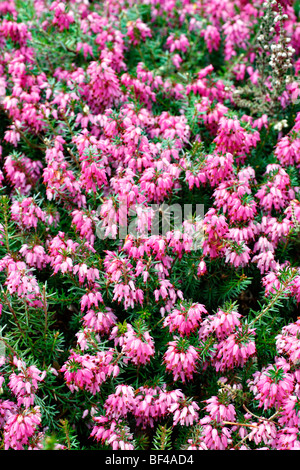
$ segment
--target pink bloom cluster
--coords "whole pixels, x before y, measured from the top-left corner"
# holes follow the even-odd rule
[[[67,362],[62,366],[61,371],[64,375],[65,380],[67,385],[72,392],[82,389],[86,390],[93,394],[99,392],[102,383],[106,381],[109,376],[117,376],[119,373],[119,368],[114,359],[115,350],[111,348],[106,351],[100,351],[94,356],[87,354],[82,355],[76,352],[75,350],[71,352],[70,356]]]
[[[217,371],[223,371],[237,367],[243,367],[248,360],[256,355],[256,348],[254,339],[255,329],[241,322],[241,315],[237,312],[231,309],[224,311],[219,309],[215,315],[210,315],[203,321],[199,331],[199,340],[203,342],[210,340],[213,350],[208,362],[204,364],[206,368],[209,362],[215,367]]]
[[[11,373],[7,385],[14,400],[0,399],[0,427],[3,433],[3,440],[5,450],[11,449],[15,450],[34,449],[38,449],[42,448],[42,441],[44,437],[44,433],[40,432],[41,420],[41,411],[39,406],[35,405],[35,397],[39,387],[39,383],[44,381],[46,375],[46,371],[41,371],[34,365],[27,367],[23,360],[13,357],[12,364],[14,372]],[[1,355],[0,362],[0,372],[4,371],[7,366],[8,361]],[[3,394],[5,379],[5,374],[0,376],[0,388]]]
[[[118,439],[119,444],[115,443],[117,429],[125,431],[124,426],[124,420],[129,413],[135,417],[137,425],[144,427],[149,426],[153,427],[156,420],[168,416],[173,416],[173,426],[180,424],[186,426],[192,425],[198,418],[198,412],[199,408],[196,402],[187,399],[180,390],[174,390],[169,392],[164,389],[147,387],[142,387],[137,390],[125,385],[120,385],[116,387],[116,392],[108,397],[104,405],[106,415],[92,418],[96,423],[92,431],[91,436],[98,440],[102,439],[114,449],[123,448],[123,440],[133,441],[133,435],[121,434],[125,437],[127,435],[127,439]],[[134,443],[130,442],[126,448],[134,450]]]

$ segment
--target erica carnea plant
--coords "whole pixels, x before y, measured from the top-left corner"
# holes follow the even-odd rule
[[[281,450],[300,449],[300,324],[299,315],[300,289],[300,105],[300,5],[299,1],[261,0],[116,0],[94,1],[8,0],[0,2],[0,448],[6,450],[108,449],[121,450]]]

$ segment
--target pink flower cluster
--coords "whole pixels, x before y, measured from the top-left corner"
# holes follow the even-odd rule
[[[14,371],[10,375],[7,385],[14,400],[4,399],[0,399],[0,428],[2,429],[4,446],[5,450],[11,449],[15,450],[34,449],[40,449],[42,446],[42,441],[44,437],[44,433],[40,431],[41,427],[41,411],[39,406],[35,405],[35,397],[39,387],[39,383],[44,381],[47,371],[41,371],[34,365],[27,367],[25,363],[20,359],[13,357],[12,364]],[[4,371],[8,361],[1,355],[0,362],[0,375]],[[0,376],[0,388],[3,392],[6,374]]]
[[[93,417],[95,424],[91,433],[92,437],[105,443],[111,445],[113,449],[134,449],[135,447],[133,438],[125,424],[124,418],[126,418],[128,413],[132,414],[136,420],[136,424],[145,428],[149,425],[153,428],[155,420],[168,416],[173,416],[173,426],[180,424],[186,426],[192,425],[198,418],[198,412],[199,408],[196,402],[187,399],[180,390],[175,390],[168,392],[164,389],[147,387],[142,387],[136,391],[131,387],[124,385],[118,385],[115,394],[109,395],[104,405],[106,416]]]

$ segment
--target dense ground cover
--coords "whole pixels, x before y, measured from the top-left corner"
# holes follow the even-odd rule
[[[300,2],[248,0],[117,0],[91,1],[7,0],[0,2],[0,449],[206,449],[300,449],[299,427],[300,379],[300,321],[298,317],[300,297],[300,182],[300,94],[298,75],[300,68]]]

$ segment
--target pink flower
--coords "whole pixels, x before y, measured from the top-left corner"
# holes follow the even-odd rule
[[[139,18],[134,22],[130,21],[127,24],[127,36],[129,37],[130,43],[134,45],[134,46],[138,45],[141,41],[145,41],[147,37],[152,37],[152,33],[150,28]]]
[[[293,137],[288,135],[279,140],[276,146],[275,152],[274,152],[280,163],[284,166],[295,165],[299,167],[300,165],[299,153],[300,143],[300,139],[296,138],[291,138]]]
[[[182,302],[179,307],[172,310],[172,312],[167,315],[162,326],[167,327],[168,325],[170,333],[176,331],[183,337],[188,336],[197,329],[201,322],[201,318],[202,314],[206,314],[207,312],[204,306],[201,304],[192,303],[191,305],[186,305]]]
[[[220,41],[221,39],[220,34],[218,28],[212,25],[207,25],[206,29],[201,31],[201,36],[203,36],[206,43],[208,49],[211,54],[213,50],[218,50],[220,45]]]
[[[114,363],[114,349],[110,349],[98,352],[95,356],[89,354],[81,355],[71,349],[70,357],[62,367],[60,372],[63,372],[66,383],[69,388],[72,392],[82,389],[86,390],[95,395],[100,389],[102,383],[106,381],[108,377],[118,375],[119,371],[118,365]]]
[[[197,362],[199,358],[199,354],[195,347],[189,344],[189,343],[186,339],[174,337],[174,341],[168,342],[168,348],[164,355],[164,362],[166,365],[166,370],[172,372],[173,376],[173,380],[176,381],[180,378],[182,382],[192,379],[193,375],[197,370]]]
[[[259,371],[253,374],[253,379],[249,381],[249,388],[253,393],[255,399],[259,401],[259,405],[257,406],[267,409],[275,407],[278,409],[286,398],[290,395],[294,387],[294,381],[293,376],[282,368],[275,364],[264,368],[260,373]]]
[[[202,435],[203,442],[206,447],[210,450],[225,450],[230,445],[232,441],[231,436],[231,430],[224,426],[220,426],[216,425],[209,415],[199,420],[199,424],[200,424],[203,430]]]
[[[99,63],[95,61],[91,62],[87,68],[87,73],[89,78],[88,82],[81,85],[82,95],[83,99],[85,99],[92,112],[96,114],[104,111],[105,107],[109,107],[120,100],[121,96],[121,93],[119,80],[115,72],[111,66],[111,59],[104,59]]]
[[[46,216],[44,211],[36,204],[33,198],[29,197],[30,198],[25,198],[20,201],[15,200],[12,205],[11,208],[12,219],[18,223],[18,224],[27,229],[34,228],[36,229],[38,221],[45,221]]]
[[[29,32],[26,24],[22,22],[11,21],[4,19],[3,20],[1,24],[1,34],[5,36],[3,37],[8,37],[15,43],[19,44],[20,46],[24,46],[27,44],[27,40],[32,38],[31,37],[31,33]]]
[[[166,45],[170,50],[170,52],[179,51],[186,52],[190,45],[188,40],[184,34],[182,34],[177,38],[175,38],[174,34],[172,34],[167,38]]]
[[[93,191],[94,192],[100,187],[108,185],[107,174],[109,170],[106,169],[106,165],[109,163],[106,157],[99,158],[99,152],[95,146],[94,148],[86,150],[80,158],[81,164],[81,171],[80,180],[83,187],[89,192]],[[95,211],[92,212],[95,213]]]
[[[217,371],[223,371],[227,369],[231,369],[235,367],[243,367],[250,357],[254,356],[256,354],[256,350],[255,343],[251,337],[254,332],[253,330],[245,334],[241,333],[231,334],[225,339],[221,341],[217,344],[216,351],[212,358],[212,362],[215,367]]]
[[[110,419],[104,416],[98,417],[93,417],[93,421],[96,423],[92,430],[90,436],[97,440],[98,442],[100,441],[104,444],[111,446],[113,450],[134,450],[133,436],[130,432],[129,428],[120,420]]]
[[[28,408],[34,404],[35,393],[38,389],[38,382],[42,382],[46,375],[46,371],[41,372],[37,367],[33,366],[26,367],[24,363],[18,360],[17,364],[18,368],[21,372],[17,374],[14,371],[10,376],[8,385],[13,393],[17,398],[17,405],[20,406],[22,405]]]
[[[109,395],[105,402],[104,406],[107,416],[114,419],[118,419],[121,417],[126,418],[127,414],[133,411],[135,407],[135,397],[134,390],[131,386],[125,385],[117,385],[116,390],[114,394]]]
[[[238,312],[234,310],[224,311],[219,309],[215,315],[210,315],[205,319],[203,321],[201,326],[199,330],[199,340],[206,340],[209,334],[214,333],[219,341],[220,340],[224,339],[238,328],[239,328],[241,324],[240,320],[241,316]]]
[[[251,251],[249,247],[243,243],[237,242],[231,246],[225,248],[225,262],[228,263],[228,262],[234,266],[234,267],[245,266],[247,265],[250,259],[250,254],[249,256],[250,251]]]
[[[300,448],[300,442],[298,437],[299,427],[297,426],[291,426],[287,427],[282,428],[284,429],[279,429],[277,432],[276,438],[273,443],[273,447],[274,447],[278,450],[299,450]]]
[[[10,155],[5,158],[4,170],[9,180],[14,187],[20,191],[20,194],[25,195],[29,193],[37,183],[41,175],[42,163],[39,161],[34,161],[24,155],[16,156],[18,155]]]
[[[142,386],[136,391],[135,404],[133,411],[136,421],[137,426],[141,425],[143,429],[149,426],[154,427],[155,421],[161,417],[167,414],[167,409],[171,402],[173,403],[172,398],[168,396],[168,393],[164,393],[159,387]],[[161,392],[163,394],[161,397]]]
[[[215,258],[224,252],[224,248],[222,239],[226,237],[228,230],[228,225],[224,216],[222,215],[217,215],[217,212],[215,208],[210,208],[203,219],[204,240],[202,245],[203,251],[203,256],[209,254],[211,258]]]
[[[109,334],[112,328],[116,323],[117,318],[114,314],[112,309],[108,307],[100,306],[99,311],[92,310],[88,310],[86,314],[84,315],[83,320],[84,326],[91,329],[97,333],[100,333],[100,335]]]
[[[114,290],[114,295],[113,300],[117,300],[120,303],[122,300],[126,311],[129,307],[134,308],[135,303],[143,304],[144,294],[141,289],[136,289],[133,281],[129,281],[129,283],[127,284],[120,283],[115,285]]]
[[[169,412],[173,413],[173,426],[175,426],[179,423],[182,427],[184,425],[187,426],[193,426],[194,422],[198,420],[198,412],[199,408],[195,401],[189,400],[184,400],[173,404],[169,408]]]
[[[151,357],[153,357],[155,353],[154,342],[148,331],[145,331],[144,326],[145,325],[137,324],[134,330],[130,324],[127,324],[127,329],[124,335],[124,340],[122,348],[122,351],[129,360],[133,363],[137,365],[143,365],[150,362]]]
[[[0,271],[7,269],[7,277],[5,283],[10,294],[17,294],[21,298],[25,299],[30,305],[42,306],[40,289],[36,278],[27,267],[25,263],[21,261],[16,262],[8,256],[8,257],[2,259],[2,264],[0,264]]]
[[[297,395],[292,395],[283,400],[282,404],[279,419],[278,417],[278,422],[281,427],[297,428],[299,425],[299,399]]]
[[[258,268],[262,274],[271,270],[275,269],[277,266],[277,264],[274,257],[273,250],[272,251],[268,250],[270,251],[264,251],[257,255],[256,255],[252,258],[252,262],[257,263]]]
[[[290,177],[283,168],[276,164],[267,165],[267,169],[265,175],[267,182],[261,186],[256,195],[262,208],[269,214],[273,208],[278,211],[283,209],[286,207],[290,200],[294,199],[295,192],[291,187]]]
[[[217,135],[214,141],[217,146],[217,150],[221,152],[229,152],[233,154],[236,153],[242,157],[246,154],[248,154],[251,148],[256,146],[257,142],[261,139],[258,131],[251,132],[247,132],[241,125],[237,118],[231,119],[225,117],[221,117],[219,123]]]
[[[50,11],[54,10],[55,15],[52,21],[53,26],[54,25],[58,25],[59,31],[63,31],[65,29],[69,29],[70,24],[74,23],[74,21],[75,21],[73,12],[71,11],[68,13],[65,12],[66,5],[61,1],[61,3],[59,0],[55,0],[51,5],[50,7]]]
[[[36,406],[36,407],[24,410],[24,411],[19,413],[13,414],[8,418],[3,429],[4,433],[4,447],[6,451],[10,448],[16,450],[24,450],[24,445],[28,445],[31,439],[34,435],[38,427],[41,423],[41,417],[40,408]]]
[[[21,247],[20,252],[25,258],[26,264],[31,267],[34,267],[38,269],[41,269],[47,266],[47,265],[50,261],[50,257],[46,254],[44,247],[40,245],[34,245],[33,247],[29,247],[26,243]]]
[[[276,348],[279,354],[286,356],[292,364],[298,365],[300,358],[300,345],[299,341],[300,329],[300,319],[295,322],[287,325],[283,327],[280,333],[276,337]]]
[[[0,403],[0,425],[2,430],[9,417],[15,416],[18,413],[18,409],[17,404],[9,400],[1,400]]]
[[[74,268],[73,265],[73,258],[79,246],[79,244],[70,239],[65,239],[65,235],[63,232],[59,232],[57,236],[52,239],[48,247],[48,250],[51,261],[50,260],[51,265],[54,269],[54,275],[59,271],[63,273],[72,272]]]
[[[180,68],[180,65],[183,60],[180,56],[179,54],[175,54],[172,58],[172,61],[175,67],[178,69]]]
[[[232,422],[235,421],[236,413],[234,405],[226,403],[223,404],[221,399],[215,396],[210,397],[212,398],[206,400],[207,406],[206,404],[205,409],[209,414],[212,420],[219,422],[217,423],[221,423],[224,421],[228,421]]]
[[[242,15],[236,15],[229,18],[222,27],[223,32],[225,36],[225,50],[224,48],[225,56],[225,60],[227,61],[237,54],[235,48],[247,49],[248,45],[248,41],[250,38],[250,33],[248,23],[243,19]]]
[[[81,307],[81,311],[83,312],[86,307],[89,309],[93,306],[97,307],[98,308],[99,303],[102,304],[103,300],[101,292],[95,289],[95,291],[89,291],[85,294],[83,296],[80,301]]]
[[[204,275],[207,271],[207,267],[205,261],[203,260],[202,259],[199,263],[197,271],[197,275],[200,276]]]
[[[78,42],[77,44],[76,51],[78,52],[81,50],[83,50],[83,55],[86,60],[88,54],[92,57],[94,56],[92,46],[89,44],[85,42],[84,43]]]
[[[258,423],[256,428],[251,428],[251,431],[247,438],[251,441],[254,441],[256,445],[261,444],[259,443],[264,442],[265,445],[272,445],[277,435],[277,429],[275,423],[267,421],[268,420],[263,420]]]

